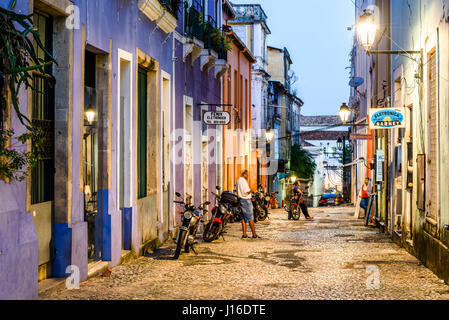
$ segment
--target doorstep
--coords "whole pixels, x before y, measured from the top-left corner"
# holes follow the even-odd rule
[[[109,267],[109,262],[105,261],[95,261],[97,262],[92,262],[88,264],[88,279],[92,278],[104,273]]]
[[[131,250],[122,250],[121,254],[121,258],[120,265],[127,263],[134,259],[134,257]]]
[[[38,283],[38,295],[40,295],[46,292],[63,284],[65,284],[66,280],[66,278],[50,278],[43,280]]]
[[[46,292],[59,286],[61,286],[66,283],[66,278],[48,278],[38,283],[38,295],[41,295]],[[102,274],[109,269],[109,262],[105,261],[96,261],[88,264],[88,279],[95,277]],[[134,259],[132,251],[122,250],[120,264],[124,264]]]

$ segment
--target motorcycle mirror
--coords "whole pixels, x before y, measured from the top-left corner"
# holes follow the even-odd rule
[[[220,186],[216,186],[216,190],[220,191],[221,190]]]
[[[279,192],[276,192],[276,194],[279,194]]]
[[[177,197],[181,197],[181,194],[178,192],[175,193]]]
[[[205,206],[209,206],[211,203],[208,201],[204,203]]]

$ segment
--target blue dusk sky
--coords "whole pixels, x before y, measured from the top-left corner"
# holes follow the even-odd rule
[[[337,115],[342,102],[347,102],[349,98],[349,69],[344,69],[350,66],[349,58],[354,32],[346,29],[354,24],[355,14],[355,8],[352,0],[327,0],[323,1],[305,0],[236,0],[232,3],[241,4],[261,4],[268,17],[267,23],[272,33],[268,38],[268,45],[280,48],[286,47],[290,53],[293,63],[292,67],[299,80],[294,86],[297,90],[297,94],[305,103],[302,111],[303,115]]]

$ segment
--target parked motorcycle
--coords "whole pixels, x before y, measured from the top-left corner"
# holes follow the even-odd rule
[[[268,215],[268,210],[264,210],[263,196],[261,193],[257,192],[257,193],[253,195],[252,199],[254,217],[254,221],[257,222],[264,221],[267,219]]]
[[[211,242],[218,239],[221,236],[224,240],[224,235],[226,231],[226,227],[234,213],[233,207],[237,207],[239,205],[239,201],[237,195],[229,192],[224,192],[220,195],[215,193],[211,193],[215,196],[216,206],[212,210],[212,217],[210,222],[206,226],[203,233],[203,240],[206,242]],[[221,190],[218,186],[216,190]]]
[[[264,210],[265,208],[268,213],[269,208],[270,210],[270,206],[271,194],[266,192],[265,192],[264,188],[260,185],[259,187],[260,193],[261,191],[263,198],[263,200]]]
[[[300,210],[301,210],[299,206],[300,202],[300,196],[296,195],[294,197],[293,195],[290,201],[290,207],[286,206],[284,206],[284,208],[288,214],[288,218],[297,221],[300,219]]]
[[[191,250],[196,253],[194,248],[195,240],[198,229],[200,222],[204,222],[203,218],[208,212],[206,208],[210,205],[210,202],[206,202],[202,205],[200,207],[196,207],[191,204],[192,198],[191,196],[188,196],[185,201],[180,193],[176,193],[177,197],[182,199],[181,201],[173,201],[175,203],[183,205],[184,209],[183,211],[179,212],[182,216],[181,223],[176,240],[176,244],[177,244],[175,252],[174,259],[178,259],[180,255],[183,247],[185,251],[188,254]]]
[[[255,220],[258,221],[264,221],[268,218],[269,212],[269,205],[270,197],[267,196],[264,191],[263,186],[259,185],[257,192],[253,197],[253,203]]]
[[[270,205],[272,209],[278,209],[279,207],[279,203],[277,199],[277,197],[276,195],[280,193],[278,192],[271,192],[270,195]]]

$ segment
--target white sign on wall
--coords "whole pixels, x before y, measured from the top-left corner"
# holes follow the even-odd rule
[[[208,111],[210,112],[205,112],[203,118],[204,123],[208,125],[228,125],[231,121],[231,116],[229,112],[221,111]]]
[[[385,156],[385,152],[383,149],[379,149],[376,153],[376,182],[383,182],[384,174],[384,168]]]

